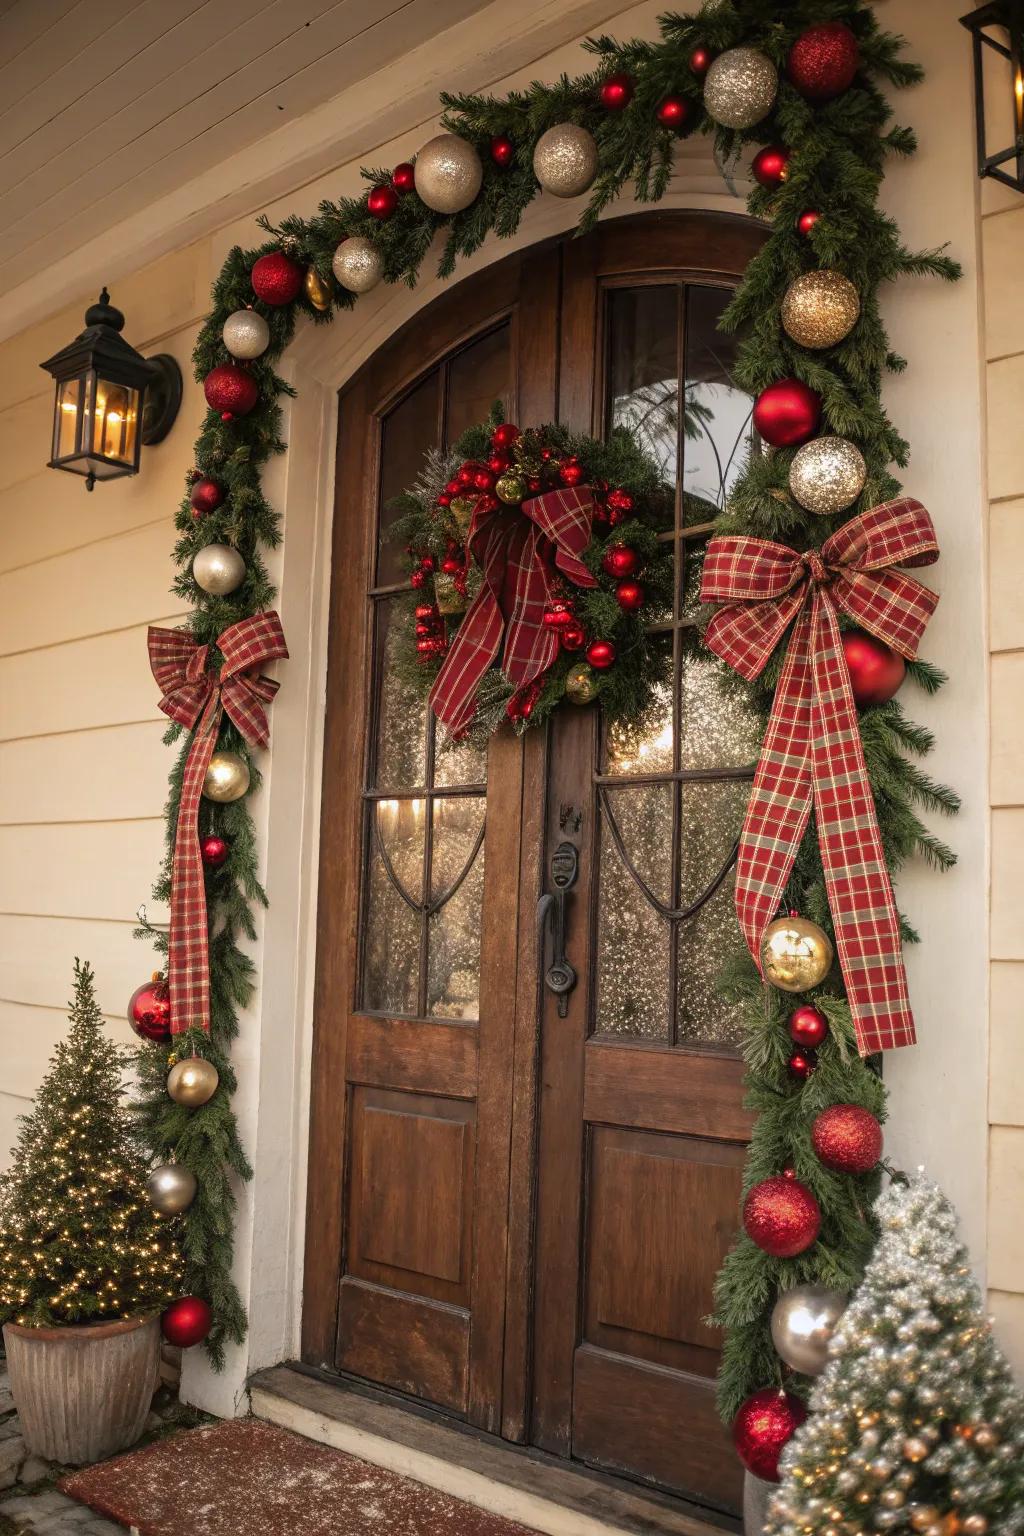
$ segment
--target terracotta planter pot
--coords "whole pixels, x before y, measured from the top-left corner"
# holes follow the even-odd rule
[[[20,1417],[22,1434],[27,1448],[36,1455],[63,1464],[83,1464],[103,1459],[133,1444],[141,1436],[159,1378],[160,1342],[159,1318],[155,1316],[89,1325],[31,1328],[9,1323],[3,1329],[11,1391]]]

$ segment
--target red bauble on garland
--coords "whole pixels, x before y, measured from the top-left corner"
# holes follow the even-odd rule
[[[257,297],[267,304],[273,306],[283,306],[293,301],[302,289],[305,274],[303,267],[281,251],[275,251],[266,254],[258,259],[252,268],[251,277],[252,288]]]
[[[493,162],[500,168],[505,168],[512,162],[515,152],[515,145],[508,135],[496,135],[491,139],[490,152]]]
[[[602,558],[602,568],[606,574],[617,580],[624,580],[636,574],[640,564],[639,556],[635,550],[624,544],[614,544],[608,548]]]
[[[699,77],[705,75],[710,67],[714,56],[706,47],[699,45],[692,52],[689,59],[689,65],[692,72]]]
[[[834,98],[849,88],[856,74],[860,59],[857,41],[851,29],[840,21],[831,21],[810,27],[796,39],[789,52],[786,67],[788,78],[802,95],[811,101],[824,101]]]
[[[196,1296],[185,1296],[174,1301],[164,1312],[161,1319],[161,1326],[165,1340],[172,1345],[181,1348],[189,1348],[201,1342],[207,1337],[213,1322],[212,1310],[206,1301]]]
[[[228,841],[222,837],[211,834],[202,838],[200,842],[200,853],[203,864],[207,867],[216,869],[222,866],[227,860],[230,849]]]
[[[607,670],[614,664],[616,657],[616,651],[612,642],[605,640],[594,640],[587,649],[586,658],[590,665],[597,670]]]
[[[629,105],[634,93],[634,80],[628,73],[618,72],[606,78],[600,88],[600,104],[608,111],[620,111]]]
[[[817,1064],[817,1057],[814,1049],[800,1047],[791,1053],[787,1065],[790,1074],[795,1080],[804,1081],[814,1074]]]
[[[855,629],[843,632],[841,637],[855,702],[862,707],[882,704],[892,698],[904,681],[906,670],[905,660],[882,641],[864,630]]]
[[[769,386],[758,396],[753,409],[753,422],[755,429],[765,442],[775,447],[797,446],[812,437],[820,425],[822,406],[821,398],[813,389],[795,378],[785,378]]]
[[[790,158],[790,152],[785,146],[774,144],[765,147],[758,152],[752,163],[752,174],[761,186],[771,189],[779,187],[787,178]]]
[[[877,1118],[868,1110],[852,1104],[841,1104],[830,1107],[817,1116],[812,1127],[812,1147],[823,1165],[835,1171],[853,1174],[869,1173],[877,1164],[883,1151],[883,1133]]]
[[[559,640],[562,648],[568,651],[576,651],[582,648],[586,640],[586,635],[583,627],[576,622],[571,623],[559,629]]]
[[[255,379],[249,371],[236,363],[225,363],[214,367],[204,380],[204,392],[207,404],[227,421],[246,415],[255,407],[259,398],[259,390]]]
[[[750,1472],[765,1481],[779,1482],[778,1464],[782,1449],[807,1416],[806,1406],[800,1398],[776,1388],[766,1388],[754,1394],[743,1403],[736,1416],[733,1426],[733,1439],[739,1457]]]
[[[494,430],[491,437],[492,446],[496,449],[508,450],[521,435],[520,429],[512,423],[506,422],[498,425]]]
[[[685,97],[677,96],[669,96],[659,104],[656,115],[658,121],[662,126],[674,131],[680,130],[686,123],[690,114],[689,103]]]
[[[165,1043],[171,1036],[170,993],[168,983],[158,974],[136,989],[130,1000],[127,1012],[128,1021],[136,1034],[142,1039],[156,1043]]]
[[[805,236],[809,235],[819,221],[821,216],[817,210],[809,209],[801,213],[798,218],[796,227],[799,233]]]
[[[194,482],[190,496],[190,504],[194,513],[198,517],[214,511],[222,505],[226,494],[224,487],[214,479],[204,476]]]
[[[580,485],[585,477],[585,472],[582,466],[575,457],[570,457],[562,462],[559,467],[559,474],[562,481],[566,486],[573,487]]]
[[[402,162],[394,167],[391,177],[391,184],[397,192],[403,195],[413,190],[415,185],[415,173],[413,164],[409,162]]]
[[[750,1191],[743,1206],[743,1223],[747,1234],[758,1247],[776,1257],[793,1257],[803,1252],[814,1243],[820,1230],[821,1214],[817,1201],[810,1189],[796,1179],[773,1177],[756,1184]]]
[[[640,583],[633,580],[623,580],[617,585],[615,595],[620,608],[626,612],[636,612],[642,607],[646,596],[644,588]]]
[[[790,1037],[795,1043],[804,1048],[817,1049],[828,1036],[829,1030],[826,1018],[818,1009],[810,1005],[801,1005],[789,1015],[788,1030]]]
[[[370,215],[378,220],[383,221],[391,218],[398,206],[398,194],[393,185],[382,184],[373,187],[367,197],[367,209]]]

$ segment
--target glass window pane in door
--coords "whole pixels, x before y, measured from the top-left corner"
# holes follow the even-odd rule
[[[406,580],[403,564],[403,550],[399,541],[384,536],[396,514],[388,511],[388,502],[410,486],[418,477],[426,451],[437,444],[440,427],[440,369],[435,369],[392,410],[383,423],[381,439],[381,475],[379,513],[379,540],[376,585],[381,586],[395,585]]]
[[[481,838],[486,807],[484,796],[443,797],[434,802],[431,874],[432,900],[444,902],[429,918],[428,1013],[434,1016],[475,1019],[479,1013],[480,950],[485,848]]]
[[[660,903],[671,903],[672,831],[672,785],[654,784],[607,791],[607,809],[601,815],[598,901],[596,1029],[603,1032],[643,1039],[670,1039],[669,998],[671,926],[651,902],[634,873]],[[616,841],[608,811],[619,835]]]
[[[732,296],[728,290],[694,285],[686,289],[683,430],[683,525],[707,521],[725,506],[727,495],[742,468],[750,439],[751,398],[731,382],[737,346],[735,337],[717,330],[719,318]]]
[[[676,485],[679,423],[678,406],[678,310],[680,289],[675,286],[653,286],[613,290],[608,297],[609,375],[608,427],[625,427],[660,469],[664,486],[672,490]]]
[[[683,630],[681,634],[680,659],[680,768],[687,770],[725,770],[750,766],[757,761],[763,723],[747,702],[744,688],[718,659],[708,652],[696,632]]]
[[[679,923],[676,928],[677,962],[676,1039],[678,1045],[735,1046],[742,1038],[741,1009],[721,996],[720,983],[723,964],[743,944],[734,909],[734,873],[730,875],[691,919]]]
[[[376,606],[377,631],[376,642],[376,727],[374,784],[379,789],[404,790],[425,786],[428,711],[426,702],[403,674],[399,661],[403,640],[404,600],[399,598],[379,599]]]
[[[507,414],[511,396],[511,359],[509,326],[505,324],[466,347],[453,358],[449,366],[446,435],[447,446],[451,446],[467,428],[487,419],[494,403],[499,402]]]

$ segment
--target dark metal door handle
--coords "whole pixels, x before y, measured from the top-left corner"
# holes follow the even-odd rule
[[[540,962],[543,967],[546,950],[546,934],[549,926],[552,934],[552,958],[544,973],[544,985],[557,996],[559,1017],[566,1017],[568,1008],[568,995],[576,984],[577,976],[565,953],[567,895],[578,879],[579,857],[577,848],[569,842],[563,842],[555,849],[550,862],[552,884],[555,889],[542,895],[538,904],[538,939]]]

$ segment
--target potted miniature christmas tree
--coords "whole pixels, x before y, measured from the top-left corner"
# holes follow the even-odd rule
[[[31,1114],[24,1118],[10,1171],[0,1179],[0,1312],[12,1391],[28,1449],[61,1464],[96,1461],[134,1442],[141,1434],[159,1376],[161,1310],[176,1296],[179,1261],[171,1229],[155,1215],[146,1192],[146,1170],[121,1093],[121,1056],[117,1045],[105,1037],[89,965],[76,962],[70,1030],[57,1048]]]

